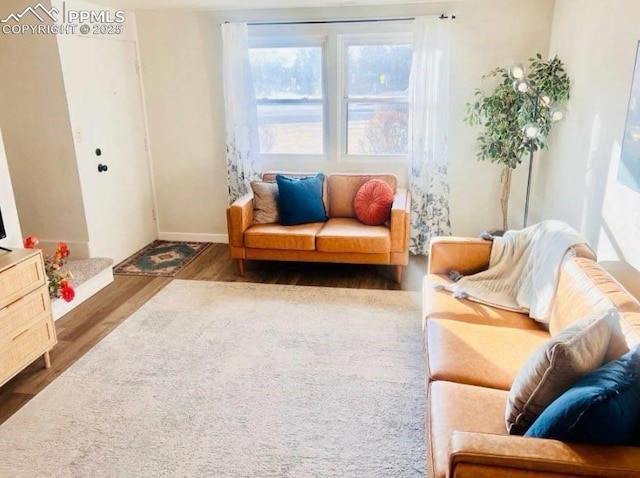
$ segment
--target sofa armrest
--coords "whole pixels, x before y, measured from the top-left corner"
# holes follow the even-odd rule
[[[390,225],[390,237],[391,247],[390,252],[408,252],[410,225],[410,217],[411,197],[409,192],[405,189],[401,188],[397,188],[391,210]]]
[[[506,477],[525,476],[529,477],[572,476],[599,477],[640,477],[640,448],[631,447],[599,446],[565,443],[554,440],[527,438],[519,436],[508,436],[456,431],[451,438],[448,476],[457,478],[470,477]]]
[[[433,274],[448,274],[451,270],[455,270],[464,275],[474,274],[488,268],[492,242],[483,239],[475,238],[453,237],[436,237],[431,240],[430,247],[428,265],[428,273]]]
[[[249,192],[235,201],[227,210],[227,223],[229,239],[229,245],[237,247],[243,247],[243,233],[253,222],[253,193]]]

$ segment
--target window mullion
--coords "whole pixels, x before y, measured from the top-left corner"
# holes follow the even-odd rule
[[[396,96],[394,97],[347,97],[342,100],[348,103],[370,103],[391,104],[395,104],[399,103],[408,104],[408,97],[402,97]]]
[[[332,139],[333,135],[332,128],[333,121],[330,120],[333,116],[332,106],[333,102],[331,98],[333,88],[329,68],[332,62],[332,40],[331,35],[324,35],[322,46],[323,47],[322,62],[323,94],[323,142],[324,146],[323,155],[324,160],[330,159],[333,150],[332,143]]]
[[[339,90],[336,97],[339,110],[339,119],[337,124],[339,128],[339,141],[337,153],[339,160],[344,160],[347,158],[348,138],[347,132],[348,122],[348,78],[347,55],[348,44],[344,41],[344,37],[342,34],[337,40],[338,48],[338,52],[336,74],[339,86]]]
[[[259,98],[255,100],[258,104],[271,105],[302,105],[311,104],[320,105],[324,103],[323,99],[279,99],[263,98]]]
[[[340,101],[342,84],[340,77],[341,72],[340,63],[340,47],[338,35],[334,30],[330,30],[328,34],[327,43],[327,84],[328,86],[327,97],[330,121],[328,123],[328,159],[333,162],[340,161],[341,157],[342,141],[341,135],[342,127],[342,102]]]

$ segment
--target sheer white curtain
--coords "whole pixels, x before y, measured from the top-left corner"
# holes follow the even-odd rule
[[[428,253],[429,242],[432,237],[451,234],[449,215],[448,150],[449,69],[449,39],[450,21],[436,18],[419,17],[414,20],[414,40],[409,92],[410,101],[409,138],[409,184],[412,197],[410,249],[411,253],[424,255]]]
[[[246,23],[226,23],[221,25],[223,44],[223,79],[225,111],[227,168],[229,204],[250,190],[250,181],[258,178],[261,171],[257,117],[255,98],[249,60],[248,41],[248,27]]]

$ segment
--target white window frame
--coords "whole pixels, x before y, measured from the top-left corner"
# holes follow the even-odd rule
[[[327,84],[326,71],[326,37],[318,35],[275,36],[272,34],[264,36],[252,35],[249,40],[249,48],[292,48],[321,47],[322,77],[322,100],[308,99],[292,100],[288,99],[276,100],[267,100],[255,98],[256,105],[265,104],[287,105],[296,104],[320,104],[322,107],[322,115],[323,119],[322,128],[322,133],[323,151],[319,154],[291,153],[261,153],[262,159],[271,161],[284,160],[299,159],[303,161],[323,160],[327,155],[329,139],[329,134],[327,126],[328,104]]]
[[[338,48],[340,60],[338,67],[340,93],[339,97],[340,119],[340,129],[339,148],[343,159],[349,161],[362,161],[373,162],[383,160],[387,162],[402,162],[406,161],[407,154],[393,155],[372,155],[348,154],[348,106],[352,103],[395,104],[404,104],[409,105],[409,97],[365,97],[349,98],[348,91],[348,80],[349,76],[348,65],[348,50],[350,46],[373,45],[412,44],[412,32],[391,32],[389,33],[380,33],[344,34],[338,36]]]
[[[378,163],[406,163],[407,155],[347,155],[347,113],[346,106],[349,101],[346,97],[347,47],[352,44],[367,44],[412,43],[412,20],[377,22],[318,22],[287,24],[251,25],[249,31],[249,48],[322,46],[323,90],[323,155],[262,153],[262,159],[269,168],[278,169],[289,166],[292,161],[299,161],[309,167],[320,166],[327,163],[367,162]],[[365,102],[365,98],[358,98],[355,102]],[[379,97],[375,102],[381,102]]]

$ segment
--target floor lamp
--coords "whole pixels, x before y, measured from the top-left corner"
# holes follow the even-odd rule
[[[567,112],[564,108],[552,104],[550,96],[538,90],[526,77],[526,71],[522,65],[515,65],[509,71],[510,76],[514,81],[513,86],[516,92],[523,94],[532,102],[533,110],[531,117],[531,121],[524,126],[523,131],[523,140],[529,151],[529,162],[525,205],[523,227],[527,227],[533,162],[534,153],[538,148],[536,143],[543,131],[543,123],[548,122],[556,122],[562,120]]]

